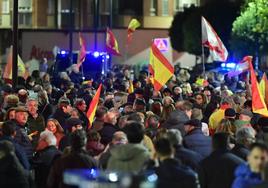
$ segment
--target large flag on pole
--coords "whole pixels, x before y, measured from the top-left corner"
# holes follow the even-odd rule
[[[85,41],[80,32],[79,33],[79,41],[80,49],[77,60],[77,67],[79,68],[85,60],[86,56],[86,48]]]
[[[106,40],[106,48],[107,52],[113,55],[120,56],[121,56],[120,52],[119,51],[118,43],[114,35],[110,29],[108,28],[107,27]]]
[[[160,51],[154,43],[152,43],[150,53],[150,58],[149,71],[152,75],[153,79],[153,83],[155,91],[159,91],[173,75],[174,73],[174,67],[170,63]]]
[[[224,62],[226,61],[228,56],[228,52],[225,47],[221,40],[215,31],[209,23],[203,16],[202,19],[202,45],[209,48],[210,52],[210,56],[211,55],[213,60],[216,61]]]
[[[137,19],[132,19],[129,24],[128,27],[127,33],[128,31],[127,38],[127,44],[129,44],[131,42],[132,38],[132,36],[135,30],[139,27],[140,27],[141,24],[140,23]]]
[[[96,111],[100,97],[102,86],[102,84],[100,84],[95,94],[95,95],[92,100],[90,104],[89,108],[87,112],[87,116],[89,121],[89,127],[87,128],[91,128],[92,123],[93,123]]]
[[[12,80],[12,62],[13,60],[12,55],[13,51],[13,47],[11,46],[10,50],[7,57],[7,63],[4,70],[3,77],[3,78],[8,80]],[[23,77],[26,79],[28,77],[28,73],[26,69],[25,65],[22,60],[20,56],[18,54],[18,76]]]
[[[268,117],[268,112],[266,104],[265,104],[263,96],[261,94],[259,86],[252,63],[252,58],[251,56],[247,56],[247,57],[250,61],[249,65],[251,78],[251,82],[252,98],[252,109],[254,113],[257,113],[261,115],[266,116]]]
[[[235,69],[230,71],[229,73],[228,71],[228,77],[230,78],[238,75],[244,72],[249,70],[249,64],[251,63],[252,59],[252,57],[250,56],[245,56],[242,61],[241,61],[236,65]]]
[[[267,107],[268,103],[268,80],[266,74],[264,73],[259,85],[260,86],[260,90],[266,104]]]

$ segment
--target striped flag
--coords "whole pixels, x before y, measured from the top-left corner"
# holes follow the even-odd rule
[[[87,128],[91,128],[92,124],[93,123],[96,111],[100,97],[102,86],[102,84],[100,84],[95,94],[95,95],[92,100],[90,104],[89,108],[87,112],[87,116],[89,121],[89,127]]]
[[[118,43],[114,35],[110,29],[108,28],[107,27],[106,40],[106,48],[107,52],[113,55],[120,56],[121,56],[120,52],[119,51]]]
[[[131,42],[132,38],[132,36],[135,30],[139,27],[140,27],[141,24],[140,23],[137,19],[132,19],[129,24],[128,27],[127,34],[128,32],[127,37],[127,44],[129,44]]]
[[[202,18],[202,45],[209,48],[210,52],[210,54],[212,57],[214,61],[219,61],[224,62],[226,61],[228,56],[228,52],[225,47],[221,40],[215,31],[207,20],[203,17]]]
[[[267,106],[268,104],[268,82],[266,74],[264,73],[259,85],[260,86],[260,90],[266,104]]]
[[[266,116],[268,117],[268,113],[266,103],[265,105],[264,99],[260,91],[259,84],[258,84],[254,69],[252,63],[252,58],[251,56],[247,56],[250,61],[249,66],[251,78],[251,82],[252,98],[252,108],[254,113],[257,113],[261,115]]]
[[[150,53],[150,58],[149,71],[152,75],[153,79],[153,83],[155,91],[159,91],[173,75],[174,73],[174,68],[160,51],[154,43],[152,43]]]
[[[77,67],[79,68],[85,60],[86,56],[86,48],[85,41],[80,32],[79,33],[79,41],[80,49],[77,60]]]

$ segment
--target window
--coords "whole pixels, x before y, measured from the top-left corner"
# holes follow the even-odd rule
[[[162,16],[169,16],[169,0],[162,0]]]

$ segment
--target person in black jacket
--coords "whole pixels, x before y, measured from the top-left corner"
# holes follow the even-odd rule
[[[87,139],[86,132],[82,130],[77,130],[72,134],[71,141],[71,151],[69,154],[65,155],[60,158],[57,159],[50,170],[50,172],[47,181],[47,187],[50,188],[59,188],[66,187],[66,186],[63,181],[63,174],[65,170],[70,169],[88,168],[88,169],[97,167],[96,161],[86,152],[85,148],[87,141]]]
[[[35,178],[36,186],[39,188],[44,188],[46,187],[46,183],[50,168],[55,160],[59,157],[61,156],[61,152],[56,148],[57,140],[53,133],[47,130],[43,132],[42,132],[40,136],[40,140],[42,140],[47,143],[47,146],[43,149],[37,152],[34,157],[33,160],[34,167],[35,171]]]
[[[160,138],[155,144],[156,155],[157,155],[159,162],[159,166],[155,168],[154,169],[158,177],[158,181],[157,186],[159,188],[177,187],[175,188],[198,188],[199,186],[198,177],[196,173],[189,168],[181,164],[179,160],[173,158],[173,150],[171,145],[168,139],[166,138]]]
[[[182,135],[181,134],[179,130],[174,129],[170,129],[167,133],[167,137],[174,148],[175,150],[175,155],[174,153],[175,158],[180,160],[183,164],[190,167],[194,170],[196,171],[199,167],[199,163],[202,159],[202,156],[198,153],[194,151],[188,149],[184,147],[182,143],[183,141]]]
[[[243,127],[239,129],[238,129],[236,133],[236,142],[235,146],[231,151],[233,154],[241,158],[246,161],[247,161],[247,157],[250,152],[249,149],[250,145],[255,142],[255,130],[251,127]]]
[[[33,155],[33,149],[31,141],[31,135],[29,134],[28,125],[27,127],[28,113],[25,107],[17,107],[15,110],[15,118],[14,122],[16,123],[16,134],[14,138],[15,142],[17,143],[24,148],[25,151],[28,159],[29,161],[32,159]]]
[[[59,100],[58,107],[55,112],[52,116],[52,118],[57,119],[60,124],[66,133],[66,122],[69,117],[70,119],[70,113],[72,109],[71,104],[70,106],[70,101],[66,98],[62,98]]]
[[[15,153],[22,166],[25,168],[23,169],[29,170],[30,168],[30,164],[28,160],[27,156],[24,150],[20,145],[15,142],[14,138],[16,134],[16,124],[12,121],[7,121],[3,123],[2,128],[2,132],[3,136],[0,139],[0,141],[8,141],[12,143],[14,147],[15,151]]]
[[[82,125],[83,125],[84,130],[88,130],[87,129],[89,125],[89,121],[88,118],[86,114],[87,105],[84,99],[80,98],[76,99],[75,103],[75,107],[78,111],[79,115],[79,119],[83,121]]]
[[[229,135],[226,133],[216,133],[213,137],[213,151],[208,157],[201,161],[200,166],[199,173],[199,177],[201,185],[201,188],[230,188],[235,177],[234,176],[234,172],[237,166],[243,163],[244,163],[244,161],[238,157],[233,154],[228,150],[229,148],[230,141],[229,140]]]

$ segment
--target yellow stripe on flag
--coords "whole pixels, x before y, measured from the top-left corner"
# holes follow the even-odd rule
[[[87,128],[91,128],[92,124],[93,123],[96,111],[100,97],[101,92],[102,84],[100,84],[96,92],[96,93],[91,102],[89,108],[87,112],[87,116],[89,121],[89,127]]]

